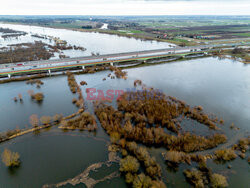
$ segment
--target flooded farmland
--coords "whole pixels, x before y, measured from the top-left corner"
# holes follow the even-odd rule
[[[212,113],[224,120],[224,125],[218,125],[219,131],[228,137],[228,142],[218,146],[220,148],[226,148],[236,143],[241,138],[249,136],[250,108],[250,67],[239,62],[226,59],[222,60],[210,57],[199,59],[182,61],[151,66],[127,69],[127,79],[110,79],[107,75],[111,72],[107,70],[92,74],[74,75],[78,84],[83,80],[87,82],[88,86],[81,86],[85,102],[85,109],[91,113],[94,113],[92,101],[87,100],[86,88],[93,88],[104,91],[111,90],[125,90],[134,89],[134,80],[142,80],[146,86],[161,90],[165,94],[186,102],[191,106],[202,106],[205,113]],[[99,121],[97,121],[98,128],[96,132],[80,131],[63,131],[55,127],[42,130],[37,133],[31,133],[0,144],[1,153],[5,147],[19,153],[21,157],[21,166],[16,169],[8,169],[0,162],[0,182],[3,187],[41,187],[46,184],[53,185],[75,177],[80,174],[88,167],[93,164],[106,161],[110,158],[108,148],[110,143],[108,134],[103,129]],[[76,94],[71,93],[67,83],[67,75],[41,79],[45,84],[38,88],[33,85],[28,85],[24,82],[14,82],[0,85],[0,131],[3,132],[8,130],[30,126],[29,117],[33,114],[40,116],[52,116],[58,113],[66,116],[76,112],[78,107],[71,103]],[[25,26],[9,25],[1,24],[0,27],[6,26],[20,31],[41,33],[58,36],[72,44],[84,46],[87,50],[83,52],[71,52],[69,56],[89,55],[93,52],[98,52],[102,54],[147,49],[167,48],[169,44],[137,40],[95,33],[83,33],[66,30]],[[249,183],[249,166],[246,160],[239,158],[224,164],[215,164],[212,159],[207,161],[207,165],[212,168],[215,173],[223,174],[227,178],[229,187],[243,187]],[[149,153],[156,158],[161,167],[163,182],[169,187],[184,187],[189,186],[183,174],[184,169],[197,166],[194,164],[181,164],[177,171],[169,169],[165,163],[161,153],[167,150],[162,147],[148,147]],[[182,125],[186,131],[191,131],[198,135],[206,135],[214,131],[188,118]],[[119,170],[119,165],[115,163],[111,166],[103,165],[100,169],[91,171],[89,176],[94,179],[101,179],[108,174]],[[99,182],[93,187],[126,187],[125,180],[123,176]],[[44,94],[44,100],[40,105],[31,99],[28,93],[30,89]],[[22,94],[23,102],[15,103],[12,99],[18,95]],[[239,130],[230,129],[232,122]],[[21,36],[19,40],[30,40]],[[10,44],[1,40],[2,45]],[[117,102],[113,101],[112,105],[116,107]],[[213,148],[204,152],[213,152]],[[68,184],[63,187],[74,187]],[[248,150],[245,155],[250,155]],[[232,169],[227,169],[230,164]],[[83,184],[79,184],[76,186],[84,186]]]

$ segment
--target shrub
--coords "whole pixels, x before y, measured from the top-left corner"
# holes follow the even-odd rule
[[[140,174],[134,178],[133,184],[133,188],[147,188],[151,187],[151,185],[152,181],[150,177],[146,176],[144,176],[146,175],[142,173]]]
[[[82,85],[88,85],[86,81],[82,81],[81,80],[80,85],[84,86]]]
[[[202,176],[202,172],[198,170],[193,168],[193,169],[190,170],[188,169],[184,171],[184,174],[187,179],[190,183],[196,187],[202,188],[203,187],[204,187],[203,177]]]
[[[227,178],[222,175],[214,173],[210,178],[211,186],[214,188],[223,188],[228,186],[228,184],[226,179]]]
[[[64,128],[75,129],[85,130],[94,131],[97,129],[97,125],[96,123],[95,116],[92,115],[88,112],[83,112],[78,115],[80,116],[77,116],[67,121],[65,121],[61,122],[61,123]]]
[[[244,138],[240,139],[238,145],[238,149],[240,150],[244,153],[245,152],[249,149],[250,141],[250,137],[246,138]]]
[[[127,73],[126,71],[122,71],[122,69],[114,66],[110,66],[110,70],[115,72],[113,73],[115,74],[117,78],[121,78],[126,79]]]
[[[173,163],[178,163],[185,162],[186,160],[190,161],[190,156],[185,154],[184,152],[173,151],[169,151],[165,153],[164,152],[163,156],[166,161]]]
[[[218,150],[214,152],[215,154],[216,159],[219,160],[229,161],[235,159],[237,156],[234,151],[233,149],[220,149],[222,150]]]
[[[142,81],[140,80],[135,80],[134,83],[134,87],[139,86],[137,85],[141,86],[142,85]]]
[[[32,95],[31,94],[32,99],[34,99],[38,102],[42,102],[44,98],[44,97],[43,93],[36,93]]]

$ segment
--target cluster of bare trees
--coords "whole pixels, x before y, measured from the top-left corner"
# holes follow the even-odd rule
[[[0,80],[0,83],[8,83],[14,81],[21,81],[28,80],[32,79],[41,78],[47,77],[47,74],[34,74],[36,75],[31,75],[27,77],[27,76],[16,77],[12,77],[8,79],[4,79]]]
[[[0,27],[0,32],[3,33],[18,33],[21,31],[13,30],[14,29]]]
[[[74,74],[70,72],[67,72],[68,80],[68,84],[72,93],[77,93],[78,95],[78,99],[74,98],[72,99],[72,103],[74,103],[77,107],[83,109],[84,111],[84,99],[82,93],[82,91],[79,85],[77,84]],[[85,81],[84,85],[86,83]]]
[[[39,42],[36,41],[35,43],[23,43],[22,46],[19,44],[16,46],[12,47],[8,50],[2,51],[0,51],[0,64],[3,63],[11,63],[28,61],[41,60],[45,60],[50,59],[53,55],[53,54],[46,50],[45,46],[46,44]]]
[[[183,101],[178,100],[174,97],[166,96],[161,92],[151,88],[149,89],[145,88],[145,89],[134,92],[125,92],[118,102],[118,109],[126,113],[130,116],[130,120],[134,123],[142,122],[144,124],[155,125],[168,128],[171,131],[178,133],[179,129],[181,129],[180,122],[185,118],[190,118],[195,120],[202,124],[206,125],[211,129],[219,129],[215,124],[219,122],[217,117],[210,118],[208,115],[203,112],[203,108],[200,106],[192,108]],[[137,80],[134,84],[136,87],[138,83],[142,84],[138,81]],[[222,119],[220,122],[221,123],[225,122]]]
[[[20,94],[19,92],[18,97],[15,97],[13,98],[14,102],[18,102],[18,101],[22,103],[23,102],[23,98],[21,92]]]
[[[34,93],[34,91],[32,90],[28,90],[28,94],[30,95],[31,99],[37,101],[35,102],[41,103],[43,101],[44,97],[43,93],[39,92],[38,93]]]
[[[113,145],[112,146],[120,148],[123,157],[124,158],[120,160],[120,170],[125,177],[127,183],[133,186],[134,187],[160,187],[164,188],[165,186],[163,182],[161,180],[161,168],[159,164],[157,163],[155,158],[150,156],[149,152],[147,151],[146,147],[140,146],[137,145],[136,142],[130,142],[123,138],[121,138],[121,135],[117,132],[111,132],[110,134],[110,138]],[[140,174],[139,171],[139,167],[140,169]]]
[[[211,185],[208,187],[217,188],[222,187],[220,188],[227,187],[228,185],[228,183],[226,177],[222,175],[216,173],[212,173],[211,169],[206,167],[200,167],[199,169],[193,168],[190,170],[191,169],[184,170],[184,174],[188,182],[194,186],[195,187],[206,187],[207,185]]]
[[[59,52],[59,50],[73,50],[71,49],[85,51],[86,49],[86,48],[79,46],[73,45],[73,46],[65,44],[59,44],[52,46],[53,45],[48,45],[48,46],[51,50],[49,51],[54,52]]]
[[[178,136],[166,133],[162,127],[161,128],[162,124],[156,124],[156,126],[148,126],[148,119],[138,113],[133,114],[132,110],[131,112],[121,110],[121,111],[115,109],[111,106],[102,103],[96,102],[95,105],[95,112],[97,116],[101,123],[102,127],[106,130],[108,134],[115,131],[119,133],[124,138],[149,145],[160,146],[164,146],[169,149],[173,150],[189,152],[195,151],[199,151],[208,149],[216,147],[220,144],[225,143],[227,139],[225,135],[216,133],[217,134],[206,136],[206,137],[188,133],[188,132],[181,134],[179,132]],[[140,105],[131,106],[134,109],[140,108]],[[153,102],[151,108],[155,108]],[[170,114],[169,118],[174,114]],[[126,109],[125,105],[123,109]]]
[[[140,164],[138,160],[134,157],[130,155],[127,155],[127,156],[120,160],[120,170],[125,176],[126,182],[136,188],[143,187],[149,187],[166,188],[165,184],[160,180],[158,179],[153,179],[149,176],[143,173],[144,172],[139,173]]]
[[[114,79],[115,79],[115,76],[111,75],[111,73],[109,73],[108,76],[109,78]]]
[[[71,119],[62,121],[61,123],[63,129],[70,129],[72,130],[77,129],[82,130],[95,131],[97,130],[97,126],[95,116],[90,114],[89,112],[84,112],[85,109],[84,104],[84,100],[80,86],[77,83],[74,74],[70,72],[67,72],[68,80],[68,84],[72,93],[76,93],[78,94],[78,98],[73,98],[72,101],[79,109],[80,110],[78,114],[74,115]],[[81,80],[80,85],[83,85],[81,86],[87,85],[87,82]]]
[[[6,141],[12,136],[17,134],[21,132],[22,131],[18,128],[17,128],[13,130],[9,130],[5,132],[1,132],[0,135],[0,142],[2,142]]]
[[[44,97],[43,93],[34,93],[34,91],[32,90],[28,90],[28,94],[30,95],[31,99],[37,101],[35,102],[41,103],[43,101]],[[16,102],[20,101],[21,103],[23,102],[23,98],[21,92],[20,94],[19,92],[18,97],[14,97],[13,99],[15,103]]]
[[[86,81],[82,81],[81,80],[80,85],[85,86],[83,85],[88,85]]]
[[[197,170],[202,180],[193,180],[193,172],[185,171],[186,178],[191,180],[193,185],[204,185],[208,182],[212,185],[227,185],[221,180],[227,180],[219,176],[212,174],[209,176],[205,174],[206,164],[206,159],[214,157],[211,155],[204,156],[190,153],[196,151],[201,151],[214,148],[220,144],[224,143],[228,140],[225,135],[216,133],[208,136],[201,136],[185,132],[181,132],[181,121],[185,118],[191,118],[205,125],[214,130],[218,129],[216,124],[223,123],[223,120],[219,121],[217,117],[210,117],[203,112],[203,108],[199,106],[192,108],[184,102],[172,97],[165,96],[161,91],[157,91],[152,88],[146,88],[140,80],[136,80],[133,86],[142,86],[143,90],[131,92],[125,92],[117,102],[118,109],[99,101],[94,102],[95,113],[104,129],[110,136],[112,143],[118,145],[121,149],[122,156],[124,157],[120,162],[120,170],[125,176],[126,182],[136,187],[139,181],[141,185],[152,187],[152,182],[157,182],[160,187],[164,185],[161,180],[161,169],[154,158],[150,156],[145,147],[137,146],[137,143],[142,143],[146,145],[159,147],[163,146],[170,151],[163,154],[164,159],[174,168],[180,163],[184,163],[191,164],[191,161],[197,162],[201,169]],[[145,170],[139,174],[140,165]],[[174,133],[172,134],[166,133],[165,128]],[[204,177],[209,177],[205,182]]]
[[[69,72],[67,72],[68,84],[72,93],[76,93],[77,91],[78,85],[75,79],[75,77],[73,73]]]
[[[211,129],[218,130],[217,124],[224,124],[224,120],[218,120],[218,117],[214,115],[212,116],[206,114],[201,106],[191,107],[184,102],[172,97],[164,95],[161,91],[157,91],[152,88],[148,88],[139,80],[135,80],[134,87],[141,86],[143,90],[137,91],[125,92],[117,102],[117,109],[103,102],[97,101],[94,103],[95,113],[104,129],[110,136],[111,142],[119,146],[122,154],[123,158],[120,162],[120,170],[125,176],[126,182],[136,187],[138,182],[144,186],[152,185],[152,181],[161,182],[161,170],[154,158],[150,157],[146,148],[137,145],[137,143],[142,143],[148,146],[154,146],[159,147],[163,146],[169,150],[162,154],[169,167],[176,168],[181,163],[186,163],[190,165],[192,161],[197,162],[199,166],[198,169],[185,170],[184,174],[189,182],[196,187],[204,187],[208,185],[212,187],[226,187],[228,184],[226,178],[219,174],[214,173],[207,167],[206,163],[207,159],[214,159],[214,161],[229,161],[235,159],[239,155],[243,160],[246,156],[245,153],[248,149],[250,144],[250,137],[240,139],[238,143],[227,149],[220,149],[211,154],[202,155],[189,152],[208,150],[215,147],[227,141],[227,137],[223,134],[216,133],[206,136],[201,136],[181,131],[181,123],[184,118],[192,119],[207,126]],[[166,128],[174,134],[169,134],[163,129]],[[139,168],[143,168],[144,172],[139,173]],[[246,160],[250,161],[250,157]]]
[[[51,125],[53,123],[57,123],[61,121],[63,117],[63,115],[61,114],[55,114],[55,115],[51,117],[52,116],[44,116],[40,117],[40,118],[39,120],[38,115],[34,114],[32,114],[29,119],[30,120],[30,124],[34,127],[35,127],[35,128],[39,126],[39,124],[47,126],[47,125]]]
[[[110,66],[109,68],[113,73],[114,71],[114,73],[117,78],[127,79],[127,72],[126,71],[122,71],[122,69],[114,66]]]
[[[30,85],[36,84],[36,87],[38,88],[42,87],[40,86],[44,84],[45,83],[38,79],[35,80],[31,79],[29,80],[28,81],[27,79],[26,84],[32,84]]]
[[[72,130],[77,129],[81,130],[96,131],[97,129],[97,125],[95,117],[88,112],[82,112],[82,113],[78,115],[79,116],[73,118],[69,120],[68,121],[64,120],[61,122],[63,130],[64,129],[70,129]]]
[[[249,150],[250,140],[250,136],[246,138],[241,138],[238,143],[238,144],[233,145],[232,149],[241,151],[243,153],[247,152]]]
[[[215,151],[215,156],[217,160],[221,160],[228,161],[235,159],[237,156],[234,151],[233,149],[222,149]]]

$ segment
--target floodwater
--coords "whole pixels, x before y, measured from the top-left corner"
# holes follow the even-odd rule
[[[46,36],[60,37],[61,40],[65,40],[71,45],[81,46],[87,49],[86,51],[76,50],[63,50],[63,53],[67,56],[73,57],[86,56],[91,55],[92,52],[96,53],[100,53],[100,55],[105,54],[136,51],[157,49],[168,48],[170,43],[153,41],[143,41],[139,39],[130,38],[113,35],[103,34],[98,33],[82,32],[63,29],[57,29],[42,27],[23,25],[1,24],[0,22],[0,27],[13,29],[19,31],[24,31],[29,34],[25,36],[21,36],[17,39],[13,37],[5,40],[0,37],[0,48],[5,46],[9,44],[14,44],[28,42],[41,41],[48,44],[53,44],[53,40],[51,43],[49,40],[32,37],[31,34],[48,35]],[[58,56],[55,57],[58,58]]]
[[[76,75],[77,82],[84,80],[89,84],[81,88],[86,98],[85,88],[93,88],[105,90],[112,89],[116,90],[133,88],[134,79],[140,79],[148,86],[161,90],[168,95],[174,96],[178,99],[183,100],[192,106],[201,105],[206,112],[215,114],[226,121],[220,128],[229,138],[227,147],[236,142],[241,137],[249,135],[250,127],[250,66],[228,59],[222,60],[210,57],[206,58],[141,67],[126,70],[128,74],[128,80],[107,78],[109,71],[105,71],[92,74]],[[54,184],[74,177],[81,173],[90,165],[97,162],[108,160],[107,142],[108,137],[98,122],[98,129],[96,133],[73,131],[64,132],[54,127],[49,130],[44,130],[37,134],[28,134],[0,144],[0,153],[6,148],[19,152],[21,157],[21,164],[19,168],[10,170],[0,163],[0,187],[10,188],[15,187],[40,187],[45,184]],[[27,85],[23,82],[15,82],[0,85],[0,131],[5,131],[17,127],[22,128],[29,125],[29,116],[36,113],[39,117],[46,115],[52,116],[57,113],[68,115],[78,111],[71,101],[76,95],[72,94],[68,88],[66,75],[41,79],[44,83],[39,90],[33,85]],[[249,175],[249,166],[246,160],[238,158],[230,163],[216,165],[213,161],[208,161],[208,166],[212,168],[214,173],[220,173],[226,176],[230,187],[246,187],[250,184]],[[149,148],[150,152],[162,166],[163,178],[168,187],[188,187],[182,172],[187,168],[195,167],[196,163],[189,166],[185,164],[180,165],[178,173],[167,169],[161,156],[161,152],[165,152],[165,148]],[[115,178],[108,181],[98,183],[95,187],[127,187],[123,178]],[[110,170],[103,167],[98,172],[91,172],[90,176],[98,179],[118,169],[118,165],[113,164]],[[43,92],[45,96],[43,103],[39,104],[31,100],[27,92],[32,89],[36,92]],[[104,43],[108,44],[106,40],[110,37],[117,41],[126,39],[115,36],[101,35],[94,33],[84,33],[82,38],[93,35],[100,39],[104,36]],[[93,43],[100,45],[92,48],[103,49],[103,53],[117,50],[122,50],[123,46],[117,49],[114,48],[110,51],[96,38]],[[85,100],[85,104],[88,111],[93,112],[92,102]],[[23,97],[23,103],[12,101],[20,93]],[[237,131],[229,128],[232,122],[241,129]],[[59,29],[58,34],[69,31]],[[56,30],[44,28],[47,32]],[[69,35],[68,39],[78,41]],[[232,169],[227,169],[228,164],[232,165]],[[136,40],[128,44],[142,42]],[[107,81],[101,81],[105,76]],[[74,187],[69,184],[64,187]],[[77,187],[84,187],[80,183]],[[205,126],[199,125],[208,131]],[[87,42],[85,47],[90,46]]]
[[[226,133],[230,140],[237,141],[238,138],[245,135],[249,135],[250,107],[250,67],[240,63],[229,60],[219,60],[216,58],[204,58],[185,61],[131,69],[127,69],[128,73],[128,80],[119,79],[102,81],[102,79],[108,75],[109,71],[100,72],[93,74],[80,75],[76,76],[77,81],[86,80],[89,88],[101,89],[105,91],[109,89],[125,89],[132,88],[134,79],[141,79],[148,86],[163,90],[168,95],[174,96],[193,106],[198,105],[203,105],[205,112],[214,113],[225,120],[225,125],[221,126],[222,130]],[[109,140],[107,136],[104,132],[100,125],[95,136],[93,133],[74,131],[65,133],[55,128],[47,131],[42,131],[39,135],[29,134],[15,139],[0,145],[0,151],[7,147],[20,153],[22,162],[22,166],[13,172],[9,171],[1,162],[0,167],[1,174],[0,181],[6,187],[12,187],[17,184],[23,187],[29,187],[33,185],[41,186],[47,183],[56,183],[74,177],[79,174],[88,166],[93,163],[107,160],[107,149],[105,140]],[[77,111],[71,101],[74,96],[70,91],[67,85],[67,79],[65,75],[56,77],[41,79],[45,83],[40,89],[36,89],[35,86],[27,85],[23,82],[16,82],[0,85],[0,113],[1,125],[0,130],[3,131],[15,128],[17,125],[22,128],[29,124],[29,117],[31,114],[46,115],[53,115],[56,113],[61,113],[67,115]],[[210,162],[215,172],[225,174],[228,178],[230,187],[234,187],[239,184],[243,186],[249,184],[249,167],[246,160],[238,159],[224,165],[216,165]],[[150,152],[155,156],[162,166],[165,181],[168,182],[168,187],[180,187],[187,186],[182,171],[189,165],[181,165],[178,172],[172,172],[167,169],[160,154],[165,149],[157,149],[151,148]],[[45,96],[44,102],[40,105],[30,100],[26,90],[30,89],[43,92]],[[119,185],[125,187],[124,180],[120,178],[116,178],[107,182],[98,183],[95,187],[115,187]],[[24,99],[23,103],[16,103],[11,99],[19,93],[22,93]],[[241,130],[235,131],[228,129],[232,122]],[[92,106],[91,101],[86,101],[86,105],[89,111],[92,112]],[[232,164],[232,170],[227,170],[227,164]],[[86,85],[82,90],[86,96],[85,90]],[[104,141],[95,139],[104,139]]]

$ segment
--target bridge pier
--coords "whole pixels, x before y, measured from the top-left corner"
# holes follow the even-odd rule
[[[11,78],[11,74],[8,74],[8,78]]]
[[[85,66],[82,66],[82,69],[85,69]]]

